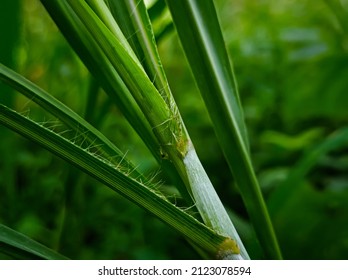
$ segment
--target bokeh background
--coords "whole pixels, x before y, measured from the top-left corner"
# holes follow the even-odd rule
[[[348,0],[297,1],[291,0],[265,1],[215,0],[227,48],[233,63],[249,134],[253,163],[273,220],[285,259],[348,259],[348,18]],[[39,147],[0,126],[0,222],[27,235],[73,259],[193,259],[200,258],[180,235],[157,219]],[[114,105],[109,102],[106,95],[100,90],[94,108],[86,106],[90,90],[97,90],[88,72],[70,48],[38,0],[4,0],[0,7],[0,62],[14,69],[55,96],[99,128],[126,153],[141,171],[166,183],[166,179],[141,141]],[[174,95],[203,165],[232,217],[252,258],[263,258],[237,188],[217,143],[211,123],[184,57],[176,33],[172,31],[164,34],[158,41],[160,54]],[[37,121],[54,124],[54,120],[31,102],[0,83],[0,101]],[[155,25],[157,31],[169,20],[165,14]]]

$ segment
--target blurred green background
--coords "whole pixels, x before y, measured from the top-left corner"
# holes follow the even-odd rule
[[[270,1],[258,1],[215,0],[228,50],[233,62],[249,133],[252,159],[273,221],[285,259],[348,259],[348,40],[348,0],[295,1],[288,0]],[[193,259],[200,258],[181,236],[160,221],[49,153],[0,126],[0,222],[27,235],[73,259]],[[93,108],[87,107],[88,93],[96,90],[89,74],[57,29],[38,0],[5,0],[0,6],[0,62],[14,69],[55,96],[99,128],[127,154],[143,172],[167,183],[165,174],[160,173],[154,160],[114,105],[109,103],[105,94],[101,90]],[[211,123],[187,65],[174,31],[165,34],[159,41],[159,49],[173,93],[202,162],[225,205],[230,210],[251,257],[258,259],[263,257],[256,241],[241,199],[215,137]],[[55,124],[54,119],[28,100],[0,84],[0,101],[37,121]],[[157,32],[169,18],[165,15],[154,24]]]

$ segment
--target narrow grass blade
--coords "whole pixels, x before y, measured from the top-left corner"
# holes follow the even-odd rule
[[[50,249],[45,246],[18,232],[0,223],[0,252],[15,258],[18,259],[36,259],[59,260],[64,260],[68,258]]]
[[[158,0],[149,8],[148,9],[148,14],[150,19],[153,24],[153,25],[158,26],[159,24],[159,28],[155,29],[155,36],[156,42],[158,42],[164,37],[171,32],[174,31],[174,25],[172,21],[170,20],[169,22],[165,20],[164,22],[162,18],[161,18],[166,11],[167,11],[166,7],[167,8],[165,0]],[[160,24],[155,23],[160,21]]]
[[[125,170],[134,170],[131,175],[135,178],[142,178],[142,175],[136,170],[132,164],[124,160],[124,154],[109,140],[104,135],[69,108],[49,94],[22,76],[8,68],[0,63],[0,80],[3,81],[27,97],[32,101],[36,103],[63,122],[70,128],[74,130],[76,135],[82,135],[86,146],[91,148],[97,154],[112,161],[112,162]]]
[[[115,12],[115,17],[124,33],[128,39],[134,51],[143,55],[137,59],[141,62],[149,78],[154,84],[158,91],[162,94],[164,99],[169,101],[167,103],[169,107],[172,98],[173,98],[170,92],[168,82],[159,56],[151,23],[147,11],[146,7],[143,1],[133,0],[120,1],[108,0],[111,10]],[[123,11],[122,16],[118,11]],[[128,19],[127,23],[124,18]]]
[[[261,244],[267,257],[276,259],[281,258],[280,252],[273,228],[250,160],[246,128],[244,122],[242,109],[233,73],[225,47],[213,2],[209,0],[202,1],[198,0],[167,0],[177,31],[194,76],[214,125],[215,131],[230,168],[239,187],[245,204]]]
[[[211,257],[218,258],[230,258],[239,253],[239,249],[236,243],[230,238],[219,235],[212,230],[169,202],[162,196],[143,184],[129,177],[110,163],[91,154],[62,137],[0,104],[0,122],[12,130],[37,143],[70,163],[74,165],[112,189],[150,212],[180,232],[187,238],[208,253]]]

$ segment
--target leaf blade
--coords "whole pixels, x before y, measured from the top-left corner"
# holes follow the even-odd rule
[[[36,103],[48,112],[55,116],[78,134],[84,135],[85,141],[90,144],[99,152],[100,156],[114,160],[116,165],[121,165],[126,171],[127,169],[134,170],[131,175],[137,178],[142,178],[142,174],[137,171],[131,163],[124,160],[124,154],[107,138],[99,131],[72,110],[48,93],[22,76],[0,63],[0,80],[17,90],[29,99]]]

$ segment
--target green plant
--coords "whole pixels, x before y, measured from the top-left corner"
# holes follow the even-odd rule
[[[41,0],[43,4],[69,43],[87,67],[97,83],[117,105],[164,171],[168,173],[183,198],[183,206],[193,211],[184,211],[175,205],[158,189],[157,185],[146,178],[108,138],[73,111],[37,86],[5,66],[0,64],[0,79],[39,105],[46,111],[54,116],[67,127],[62,130],[54,130],[31,120],[13,110],[1,105],[0,110],[0,122],[5,126],[42,146],[67,161],[155,215],[180,232],[204,258],[248,259],[249,255],[196,154],[194,147],[173,97],[159,56],[146,6],[143,1],[93,1],[51,1]],[[167,3],[194,77],[205,101],[223,152],[240,190],[265,257],[277,259],[281,256],[271,222],[251,163],[248,140],[243,113],[234,76],[225,47],[213,1],[188,1],[168,0]],[[88,109],[92,107],[96,92],[91,91]],[[86,110],[86,119],[93,119]],[[7,244],[7,238],[1,241]]]

